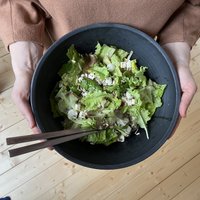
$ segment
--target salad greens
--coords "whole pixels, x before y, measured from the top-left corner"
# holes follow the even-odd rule
[[[133,52],[129,53],[121,49],[103,44],[101,46],[98,42],[94,54],[87,54],[83,55],[77,52],[73,44],[67,51],[68,62],[62,66],[58,73],[61,79],[56,85],[51,95],[50,100],[53,114],[56,118],[62,116],[64,119],[63,124],[64,128],[81,128],[85,129],[90,128],[95,128],[103,129],[102,131],[85,136],[80,140],[89,142],[92,144],[100,144],[109,145],[114,142],[120,141],[122,142],[129,136],[131,132],[135,131],[141,128],[145,130],[147,139],[149,139],[147,124],[158,107],[162,106],[161,98],[164,92],[166,85],[160,85],[145,76],[146,67],[138,67],[136,59],[131,59]]]

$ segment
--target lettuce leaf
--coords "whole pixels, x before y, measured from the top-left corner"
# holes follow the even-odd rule
[[[108,94],[105,92],[103,92],[99,90],[92,92],[87,95],[88,96],[82,97],[82,99],[80,101],[85,107],[88,111],[95,110],[96,110],[101,107],[101,105],[103,101],[107,96],[108,98]]]
[[[88,70],[89,72],[95,74],[100,80],[104,80],[109,76],[109,72],[107,68],[107,67],[97,64],[95,64],[92,68]]]
[[[65,65],[64,63],[62,67],[59,71],[58,73],[62,78],[62,75],[66,74],[69,75],[65,77],[65,80],[68,84],[73,85],[75,84],[77,77],[82,71],[82,67],[84,64],[84,59],[82,55],[77,52],[74,46],[75,45],[71,45],[69,49],[68,48],[67,56],[69,60]]]

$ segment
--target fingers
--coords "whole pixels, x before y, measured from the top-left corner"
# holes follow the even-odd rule
[[[32,111],[27,98],[22,97],[24,96],[17,95],[12,97],[14,98],[13,99],[16,104],[23,115],[28,122],[29,126],[34,134],[42,133],[41,132],[41,131],[36,125],[33,114],[32,115]],[[55,148],[51,147],[48,147],[49,150],[53,150]],[[43,141],[45,141],[44,139]]]
[[[179,112],[181,117],[186,117],[187,110],[193,98],[195,93],[196,93],[197,87],[192,74],[189,68],[190,54],[190,48],[188,44],[184,42],[176,42],[174,43],[170,43],[163,45],[163,47],[166,51],[174,63],[174,64],[176,67],[180,82],[180,84],[182,92],[181,103],[180,101]]]
[[[17,98],[17,104],[19,109],[28,122],[30,128],[32,128],[36,126],[35,120],[33,115],[32,112],[30,105],[27,99],[23,99]]]
[[[179,112],[181,117],[186,117],[187,110],[197,90],[197,86],[196,86],[195,82],[192,81],[192,82],[187,85],[187,88],[184,88],[184,85],[182,89],[183,93],[181,98],[181,102],[179,108]]]
[[[30,128],[32,128],[36,125],[35,123],[34,116],[33,116],[31,108],[27,98],[23,97],[19,94],[14,91],[13,90],[12,98],[14,102],[17,106],[19,110],[25,118],[26,119],[28,123]]]
[[[15,87],[14,85],[12,96],[13,100],[18,107],[21,112],[25,118],[28,122],[29,126],[32,130],[33,133],[36,134],[41,133],[41,131],[36,125],[33,114],[32,115],[32,111],[28,100],[28,95],[26,95],[26,94],[22,92],[22,93],[15,89]],[[54,148],[52,147],[48,147],[49,150],[53,150]]]
[[[30,128],[32,128],[36,126],[36,124],[34,118],[29,102],[29,98],[30,84],[31,76],[29,76],[26,74],[23,75],[25,76],[20,76],[20,77],[15,79],[17,80],[15,81],[12,93],[12,98],[14,102],[22,114],[28,122]]]
[[[186,117],[187,110],[197,90],[197,87],[195,81],[191,72],[188,66],[179,65],[178,68],[178,73],[180,81],[180,84],[182,92],[181,103],[180,101],[179,112],[181,117]]]
[[[41,130],[36,126],[35,126],[32,128],[32,132],[35,134],[37,134],[41,133]]]

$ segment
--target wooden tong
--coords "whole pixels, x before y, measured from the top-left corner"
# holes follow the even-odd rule
[[[27,153],[33,151],[44,148],[49,147],[51,147],[58,144],[73,140],[87,135],[101,130],[88,130],[72,129],[68,129],[70,130],[65,130],[50,132],[35,134],[30,135],[13,137],[9,138],[6,139],[7,145],[16,144],[26,142],[34,141],[39,140],[45,140],[47,141],[42,141],[42,142],[26,146],[13,149],[9,150],[10,157],[12,157]],[[50,139],[48,140],[45,139]]]

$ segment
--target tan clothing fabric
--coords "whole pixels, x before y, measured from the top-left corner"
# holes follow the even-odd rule
[[[43,45],[45,26],[53,39],[56,40],[65,34],[79,27],[100,22],[113,22],[126,24],[138,28],[153,37],[158,34],[159,43],[163,44],[171,42],[185,41],[192,47],[200,35],[200,0],[117,0],[61,0],[57,1],[45,0],[0,0],[0,35],[6,46],[16,41],[32,41],[37,43]]]

